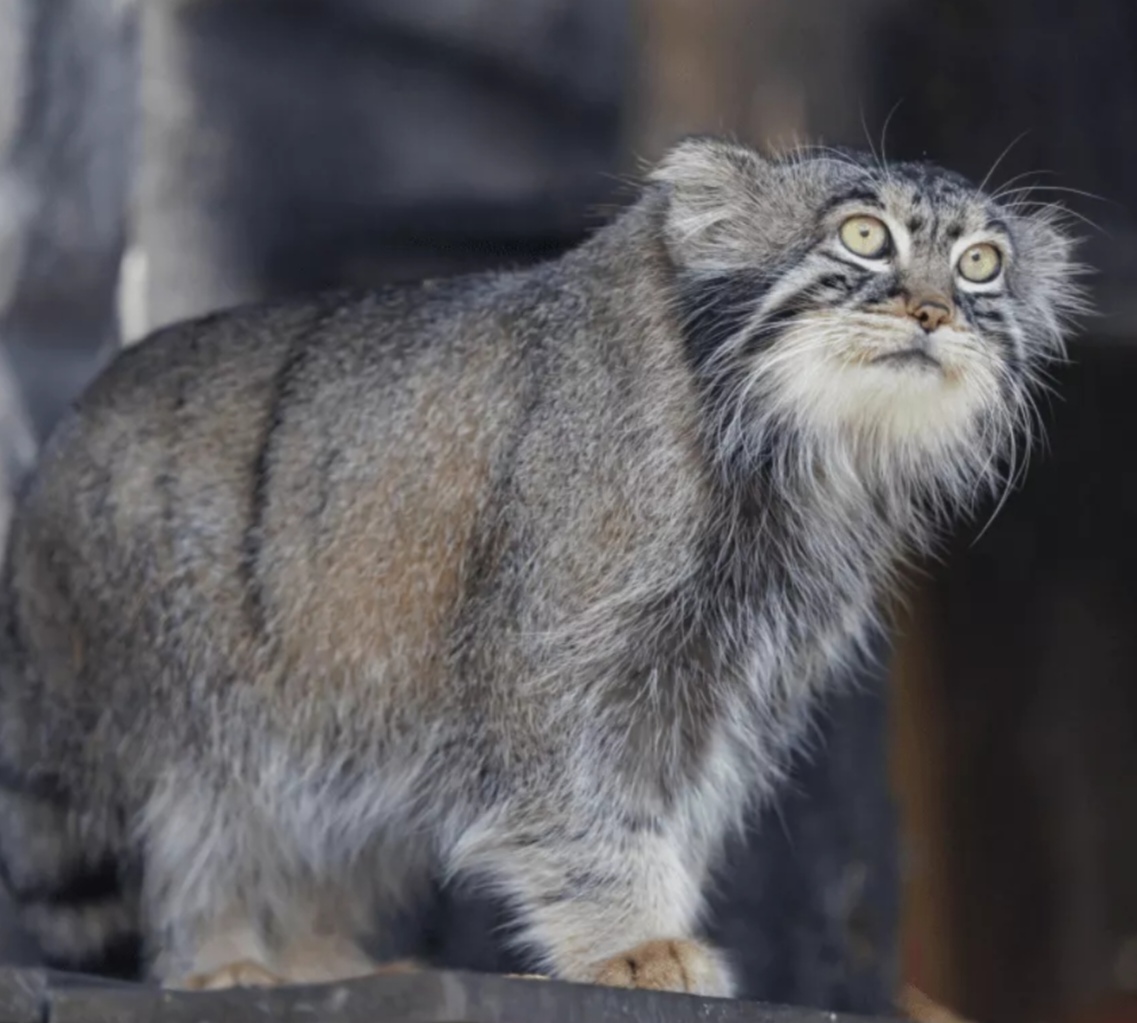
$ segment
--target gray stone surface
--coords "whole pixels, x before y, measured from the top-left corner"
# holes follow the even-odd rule
[[[46,976],[40,970],[0,967],[0,1023],[42,1023],[47,996]]]
[[[853,1023],[855,1017],[839,1017],[831,1013],[722,1000],[440,971],[376,978],[326,986],[192,993],[165,992],[149,987],[111,984],[35,971],[0,970],[0,1023],[251,1023],[257,1019],[302,1023],[506,1023],[790,1023]]]

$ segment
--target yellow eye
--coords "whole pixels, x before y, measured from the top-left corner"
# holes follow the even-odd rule
[[[1002,255],[997,247],[988,243],[979,243],[968,248],[961,257],[958,263],[958,270],[962,277],[973,283],[985,283],[991,281],[1000,273],[1002,266]]]
[[[880,259],[885,257],[891,252],[891,237],[888,229],[882,221],[874,217],[866,215],[855,215],[845,220],[840,228],[839,236],[845,247],[858,256],[868,259]]]

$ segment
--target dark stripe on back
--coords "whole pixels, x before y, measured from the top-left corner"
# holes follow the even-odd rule
[[[267,509],[273,457],[273,448],[277,432],[284,420],[284,408],[293,378],[307,359],[307,348],[302,340],[295,343],[287,353],[273,380],[273,389],[264,434],[254,463],[249,522],[242,541],[241,570],[245,580],[249,615],[258,631],[263,632],[266,624],[265,617],[264,596],[261,585],[259,565],[264,537],[264,520]]]

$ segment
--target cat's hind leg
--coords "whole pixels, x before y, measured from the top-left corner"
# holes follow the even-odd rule
[[[166,986],[199,990],[239,985],[260,986],[290,983],[320,983],[367,975],[377,967],[361,946],[360,937],[368,928],[376,894],[370,862],[318,871],[283,830],[241,799],[174,785],[151,806],[146,825],[144,913],[153,954],[151,974]]]

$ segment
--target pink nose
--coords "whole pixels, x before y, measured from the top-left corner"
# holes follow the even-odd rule
[[[954,310],[951,301],[939,296],[913,296],[908,299],[906,306],[908,315],[917,321],[925,332],[931,332],[946,323],[950,322],[954,315]]]

